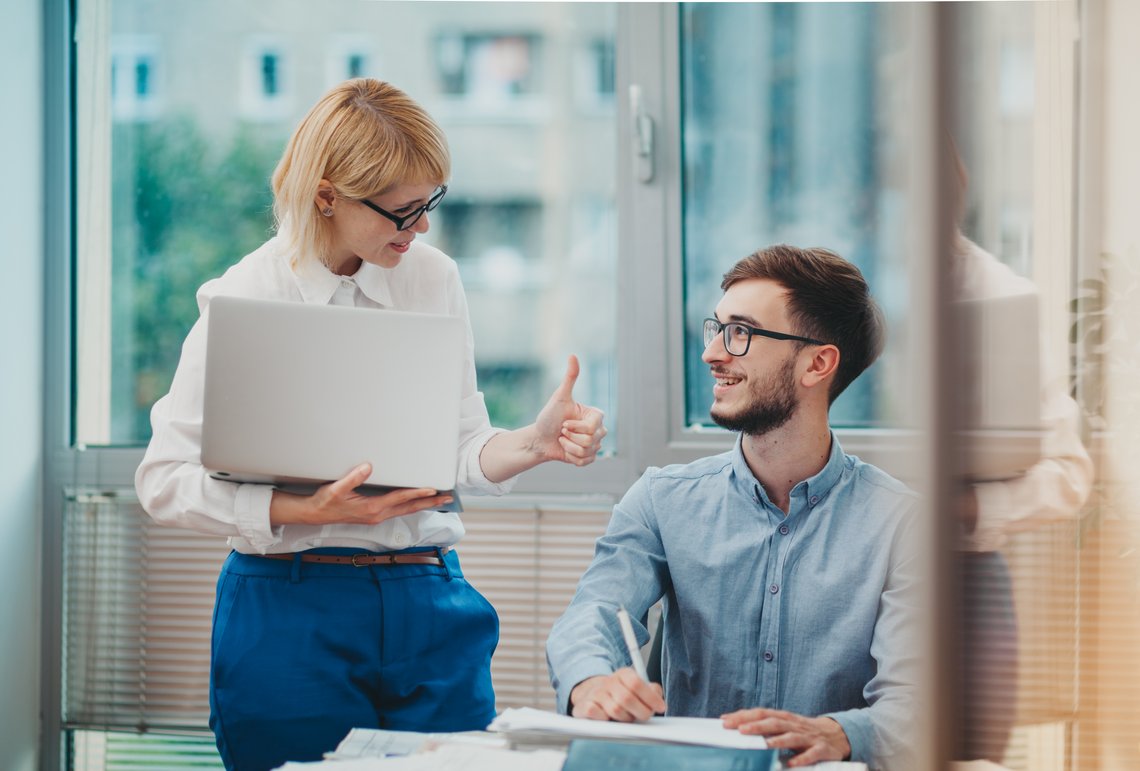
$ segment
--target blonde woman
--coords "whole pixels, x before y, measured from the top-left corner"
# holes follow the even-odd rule
[[[429,115],[403,92],[384,82],[359,78],[334,87],[305,116],[291,138],[272,178],[277,235],[198,291],[201,317],[188,335],[171,389],[152,409],[153,437],[135,478],[142,507],[158,522],[227,536],[233,550],[221,570],[214,613],[210,693],[212,726],[226,768],[269,769],[288,761],[317,760],[353,727],[435,731],[482,729],[495,715],[489,665],[498,637],[498,618],[490,604],[464,580],[454,547],[465,531],[457,514],[432,510],[449,500],[431,490],[406,490],[370,498],[353,492],[371,474],[367,463],[309,496],[290,495],[267,486],[238,484],[210,479],[199,461],[206,323],[211,297],[228,295],[445,314],[467,320],[467,308],[456,265],[448,256],[416,239],[429,230],[430,214],[446,193],[451,164],[445,136]],[[571,391],[579,366],[571,356],[565,379],[531,425],[511,432],[493,428],[477,386],[469,328],[456,487],[472,494],[502,494],[518,473],[551,459],[582,466],[593,461],[605,432],[600,411],[574,402]]]

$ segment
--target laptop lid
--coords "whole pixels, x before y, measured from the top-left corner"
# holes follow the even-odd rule
[[[955,306],[964,345],[962,383],[965,389],[965,421],[963,462],[968,476],[977,480],[996,480],[1020,475],[1041,459],[1043,438],[1041,416],[1042,369],[1037,293],[1024,293],[957,301]]]
[[[361,462],[371,462],[372,472],[362,492],[381,492],[398,487],[424,487],[453,492],[457,476],[459,423],[466,332],[461,319],[441,315],[229,297],[216,297],[209,304],[202,446],[202,463],[213,477],[233,481],[273,484],[291,491],[304,492],[342,477]],[[458,511],[458,496],[451,507]]]

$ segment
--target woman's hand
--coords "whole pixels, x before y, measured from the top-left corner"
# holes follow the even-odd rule
[[[601,442],[607,432],[603,424],[604,413],[599,409],[576,402],[573,397],[572,390],[580,371],[579,363],[575,355],[570,355],[565,377],[538,415],[534,424],[535,434],[532,450],[543,460],[555,460],[583,467],[594,461],[600,448]]]
[[[487,479],[493,482],[501,482],[546,461],[554,460],[581,466],[587,465],[595,460],[602,440],[606,434],[602,410],[578,403],[573,399],[572,390],[579,373],[578,359],[571,354],[564,379],[540,412],[533,424],[516,430],[495,434],[484,446],[479,457],[480,466]]]
[[[376,524],[392,518],[438,507],[451,502],[451,495],[440,495],[436,490],[424,488],[403,489],[380,495],[362,495],[354,490],[366,481],[371,473],[371,464],[365,463],[355,468],[341,479],[319,487],[312,495],[306,496],[274,491],[270,506],[270,521],[272,525],[295,524],[321,525],[326,524]]]

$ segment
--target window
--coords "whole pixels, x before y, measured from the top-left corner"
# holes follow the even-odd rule
[[[242,117],[254,121],[285,121],[293,108],[293,96],[291,92],[291,73],[284,45],[279,41],[256,34],[247,42],[241,74]]]
[[[101,73],[104,90],[83,89],[75,125],[82,170],[75,188],[83,238],[73,234],[78,269],[74,404],[70,458],[99,466],[90,476],[69,465],[57,549],[72,556],[59,587],[63,660],[48,665],[66,674],[45,733],[63,737],[75,768],[108,771],[148,758],[157,767],[212,763],[203,710],[212,588],[224,539],[151,526],[132,498],[133,471],[150,436],[149,407],[168,389],[182,341],[198,315],[194,291],[271,236],[269,177],[293,126],[330,83],[362,74],[390,79],[427,107],[447,132],[454,160],[449,196],[435,213],[426,241],[446,250],[459,264],[475,329],[478,378],[496,426],[528,424],[563,377],[568,353],[578,353],[583,368],[574,395],[617,416],[616,315],[617,211],[616,112],[611,104],[586,113],[576,108],[572,61],[581,39],[613,38],[617,16],[614,4],[524,3],[498,7],[479,4],[333,3],[352,13],[250,15],[230,2],[208,0],[173,14],[162,0],[115,0],[110,34],[145,36],[165,58],[148,62],[150,77],[129,87],[162,95],[164,109],[150,120],[106,124],[112,73],[106,42],[80,36],[76,53],[79,71]],[[495,542],[471,538],[466,566],[499,608],[504,629],[495,666],[504,706],[548,706],[545,672],[533,646],[569,598],[573,581],[609,514],[605,497],[560,512],[523,500],[480,511],[479,501],[468,502]],[[519,599],[499,557],[505,548],[525,562],[537,548],[555,552],[574,543],[565,577],[541,576],[542,594]],[[510,121],[491,130],[452,103],[499,105],[534,99],[543,86],[554,109],[540,120]],[[625,479],[612,448],[609,456],[585,471],[566,467],[528,481],[532,489],[555,493],[581,489],[597,478]],[[433,64],[436,40],[457,29],[463,52],[459,76],[444,84]],[[104,14],[109,0],[79,0],[79,13]],[[162,564],[127,557],[119,550],[160,551]],[[182,45],[183,41],[216,39],[220,29],[237,45]],[[502,540],[517,521],[538,539]],[[556,68],[543,70],[540,41],[550,42]],[[488,23],[511,34],[485,34]],[[194,651],[181,659],[180,639]]]
[[[542,28],[533,25],[517,32],[467,32],[449,26],[438,33],[433,45],[436,86],[441,96],[441,114],[460,120],[518,123],[546,122],[554,105],[569,96],[564,69],[551,70],[548,82],[544,55],[569,30],[562,30],[556,35],[533,31]],[[564,54],[559,50],[554,54],[561,58]],[[515,22],[520,25],[526,22],[521,18]]]
[[[441,35],[436,44],[436,57],[442,93],[452,96],[461,96],[477,104],[499,105],[522,96],[533,94],[538,90],[537,36],[530,34],[472,34],[456,32]]]
[[[330,37],[330,43],[326,67],[326,85],[331,86],[343,80],[362,77],[378,77],[378,70],[373,42],[366,35],[348,34],[335,34]]]
[[[892,113],[897,107],[887,95],[904,90],[903,74],[890,65],[899,55],[897,42],[890,39],[889,6],[870,4],[683,4],[681,35],[683,242],[685,293],[686,425],[709,426],[709,380],[700,325],[719,301],[721,275],[736,261],[766,244],[825,245],[860,266],[894,329],[906,319],[905,284],[889,278],[894,271],[903,277],[906,189],[889,175],[890,156],[903,150],[905,139]],[[841,427],[900,425],[901,417],[890,408],[905,401],[892,391],[883,371],[894,363],[888,358],[855,381],[832,407],[832,424]]]
[[[112,42],[111,71],[110,77],[112,110],[115,121],[139,121],[153,119],[158,115],[161,101],[158,43],[153,37],[125,35],[116,37]]]
[[[613,40],[600,39],[590,41],[582,46],[576,60],[575,89],[583,109],[602,109],[611,108],[616,89],[616,60]]]

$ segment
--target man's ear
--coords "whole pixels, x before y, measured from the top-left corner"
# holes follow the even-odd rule
[[[319,183],[317,192],[314,199],[316,207],[323,213],[333,208],[336,200],[336,195],[335,190],[331,183],[327,180],[322,178]]]
[[[830,381],[838,368],[840,357],[840,352],[837,346],[829,344],[827,345],[813,346],[810,355],[808,366],[801,378],[801,384],[809,388],[817,386],[821,383]]]

